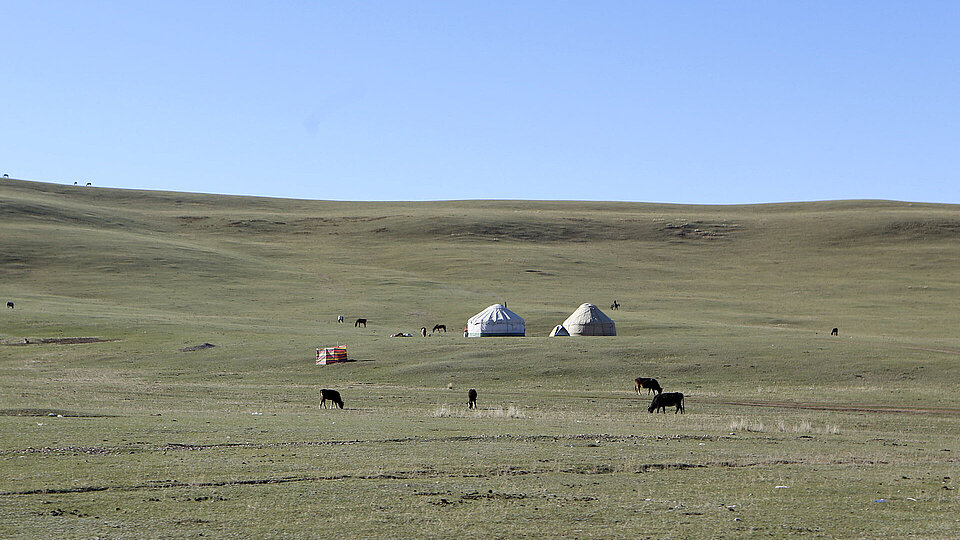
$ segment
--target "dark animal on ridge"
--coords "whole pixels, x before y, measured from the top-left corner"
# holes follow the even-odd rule
[[[326,408],[325,402],[329,400],[341,409],[344,409],[344,404],[340,394],[338,391],[329,389],[321,389],[321,396],[320,407]]]
[[[838,336],[838,328],[833,328],[831,335]]]
[[[652,413],[656,410],[661,410],[664,414],[666,411],[666,407],[675,406],[676,408],[675,414],[680,413],[684,413],[683,398],[683,394],[678,392],[673,392],[671,393],[662,393],[654,397],[648,409],[648,412]]]
[[[657,380],[652,378],[647,378],[641,377],[636,379],[635,380],[635,387],[639,396],[641,388],[645,388],[648,390],[648,394],[655,391],[658,395],[662,393],[662,389]]]
[[[613,310],[618,310],[620,306],[620,305],[615,299],[612,305],[609,307]]]
[[[86,182],[86,186],[92,186],[92,183],[88,182],[87,184]]]
[[[420,332],[422,337],[426,337],[427,336],[427,332],[426,327],[422,327]]]
[[[477,401],[477,391],[474,389],[470,389],[468,392],[468,409],[477,409],[476,399]]]
[[[358,318],[355,322],[355,327],[359,327],[360,326],[366,327],[367,321],[367,319],[363,318]]]
[[[7,308],[14,309],[14,302],[10,301],[9,300],[6,304]]]
[[[432,332],[437,332],[442,330],[445,334],[446,332],[446,326],[442,324],[438,324],[433,327]]]

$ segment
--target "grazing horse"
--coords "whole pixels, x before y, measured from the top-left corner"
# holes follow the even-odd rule
[[[648,394],[655,391],[658,395],[662,393],[662,389],[657,380],[652,378],[638,377],[640,378],[635,379],[635,388],[639,396],[641,388],[645,388],[648,390]]]
[[[683,398],[683,394],[678,392],[672,393],[663,393],[654,397],[648,409],[648,412],[652,413],[656,410],[661,410],[664,414],[666,411],[666,407],[672,406],[676,406],[675,414],[680,413],[684,413]]]
[[[615,299],[614,301],[610,307],[613,310],[618,310],[620,306],[620,305]]]
[[[321,389],[321,399],[319,407],[326,408],[325,402],[329,400],[341,409],[344,409],[344,404],[339,392],[335,390],[327,389]]]
[[[477,409],[476,399],[477,401],[477,391],[474,389],[470,389],[468,392],[468,409]]]
[[[14,302],[10,301],[9,301],[7,302],[6,303],[6,307],[10,309],[14,309]]]
[[[344,317],[342,315],[338,315],[337,322],[339,323],[343,323],[344,321]]]
[[[8,174],[4,174],[3,177],[5,178],[9,178],[9,175]]]
[[[355,322],[355,327],[363,326],[365,328],[367,323],[367,319],[363,318],[358,318]]]
[[[422,337],[426,337],[427,335],[427,331],[426,327],[421,327],[421,329],[420,333]]]
[[[437,332],[441,330],[442,330],[445,334],[447,330],[445,325],[441,324],[438,324],[433,327],[432,332]]]
[[[838,336],[838,328],[833,328],[831,335]]]

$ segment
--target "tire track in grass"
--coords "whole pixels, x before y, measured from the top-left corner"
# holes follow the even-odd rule
[[[494,468],[481,473],[448,474],[429,469],[367,475],[353,475],[349,474],[335,475],[270,477],[251,479],[239,479],[207,482],[157,481],[126,485],[79,486],[67,488],[59,488],[53,487],[28,490],[0,492],[0,497],[84,493],[111,491],[135,491],[177,489],[190,489],[216,487],[273,485],[300,482],[316,482],[346,480],[410,480],[443,478],[447,479],[468,478],[487,478],[507,476],[519,476],[562,473],[562,474],[595,475],[619,473],[638,474],[662,471],[716,468],[744,468],[761,466],[803,464],[802,460],[778,460],[741,463],[729,461],[715,461],[700,463],[659,463],[643,464],[631,470],[625,470],[605,465],[586,465],[562,469],[552,468],[540,468],[530,469],[512,468],[508,469]]]
[[[326,441],[297,441],[266,443],[225,443],[203,444],[175,443],[153,446],[136,445],[92,447],[31,447],[23,449],[2,451],[0,455],[28,455],[32,454],[61,455],[79,454],[98,455],[129,454],[139,452],[160,452],[247,449],[275,449],[305,447],[324,447],[333,446],[422,443],[473,442],[485,442],[508,441],[516,442],[565,441],[587,441],[602,440],[608,442],[623,441],[676,440],[717,440],[730,437],[701,435],[674,435],[670,436],[644,435],[577,434],[571,435],[504,435],[451,436],[443,437],[408,437],[381,439]]]
[[[831,403],[807,402],[768,401],[760,400],[719,400],[708,398],[696,400],[704,403],[740,406],[816,410],[838,412],[882,413],[899,414],[903,413],[912,414],[940,414],[956,416],[960,415],[960,409],[956,408],[932,407],[917,407],[895,406],[869,405]]]

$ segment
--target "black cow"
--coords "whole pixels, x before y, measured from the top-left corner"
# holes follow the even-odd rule
[[[833,328],[831,335],[838,336],[838,328]]]
[[[325,402],[328,400],[332,401],[335,405],[342,409],[344,408],[344,404],[339,392],[334,390],[328,389],[321,389],[321,396],[320,407],[326,408]]]
[[[645,388],[648,390],[648,394],[652,392],[655,392],[660,395],[663,391],[661,387],[656,379],[640,377],[635,380],[635,387],[639,396],[641,388]]]
[[[468,409],[477,409],[476,399],[477,401],[477,391],[474,389],[470,389],[468,392]]]
[[[675,406],[676,408],[675,414],[680,413],[684,413],[683,398],[683,394],[678,392],[673,392],[671,393],[662,393],[654,397],[648,409],[648,412],[652,413],[656,410],[661,410],[664,414],[666,411],[666,407]]]
[[[9,300],[6,304],[7,308],[14,309],[14,302],[10,301]]]

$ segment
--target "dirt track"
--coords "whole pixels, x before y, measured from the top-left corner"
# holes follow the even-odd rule
[[[67,338],[28,338],[22,341],[2,343],[3,345],[12,346],[38,345],[53,344],[77,344],[96,343],[118,341],[115,339],[104,339],[96,337],[71,337]]]
[[[843,412],[882,413],[934,414],[960,415],[960,409],[953,408],[886,406],[806,402],[766,401],[751,400],[747,401],[737,401],[715,400],[707,398],[698,400],[706,403],[741,406],[779,408],[802,409]]]

